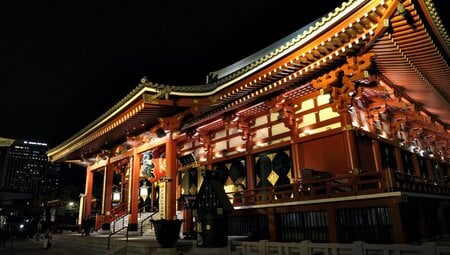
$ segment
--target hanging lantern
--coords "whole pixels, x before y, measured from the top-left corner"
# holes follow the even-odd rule
[[[148,196],[148,188],[149,188],[146,183],[145,181],[144,185],[141,186],[139,192],[140,195],[144,202],[145,202]]]
[[[115,189],[117,190],[113,191],[112,196],[112,201],[115,202],[120,202],[121,200],[121,193],[119,189]]]

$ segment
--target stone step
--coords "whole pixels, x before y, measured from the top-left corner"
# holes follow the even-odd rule
[[[91,255],[104,254],[108,254],[108,236],[102,236],[94,234],[90,236],[82,236],[79,234],[54,234],[52,240],[53,240],[52,244],[57,247],[79,251],[81,255],[82,254]],[[110,249],[114,249],[118,246],[125,246],[125,240],[121,240],[122,237],[112,237],[110,244]]]

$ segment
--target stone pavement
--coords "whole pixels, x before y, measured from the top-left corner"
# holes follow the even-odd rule
[[[51,247],[44,250],[42,241],[36,241],[18,239],[18,240],[14,241],[12,248],[11,247],[9,241],[5,248],[0,248],[0,255],[58,255],[79,255],[79,252],[58,247]]]

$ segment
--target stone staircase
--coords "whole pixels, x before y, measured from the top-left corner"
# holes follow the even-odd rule
[[[52,246],[57,247],[79,252],[80,255],[88,255],[109,254],[113,254],[122,249],[126,248],[126,239],[122,236],[112,237],[110,243],[110,248],[108,251],[108,235],[100,235],[94,232],[89,236],[82,236],[78,233],[72,234],[53,234],[52,239]]]
[[[154,236],[154,230],[149,218],[151,215],[153,219],[154,218],[158,217],[158,213],[154,214],[154,212],[143,212],[139,214],[138,221],[138,232],[137,234],[140,235],[141,233],[141,223],[142,225],[142,231],[143,235],[148,236]],[[128,226],[128,217],[123,217],[111,223],[111,232],[114,232],[126,226]],[[126,235],[126,229],[122,229],[124,230],[119,231],[116,235]],[[136,233],[130,233],[128,234],[135,235],[136,235]],[[107,233],[102,233],[105,234]]]

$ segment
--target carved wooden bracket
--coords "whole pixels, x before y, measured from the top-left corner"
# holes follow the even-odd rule
[[[296,127],[295,116],[295,110],[292,101],[288,100],[284,97],[282,96],[278,96],[275,101],[272,102],[273,106],[272,111],[278,112],[279,116],[279,119],[281,119],[286,127],[290,129],[294,129]]]
[[[179,130],[183,116],[184,115],[176,115],[171,117],[165,118],[157,118],[159,119],[161,128],[167,131],[173,132]]]
[[[242,134],[241,138],[243,139],[241,140],[247,140],[251,141],[253,137],[253,135],[251,131],[251,126],[253,123],[253,121],[249,119],[239,119],[237,123],[238,131],[240,131]]]
[[[333,107],[336,112],[340,112],[348,110],[348,108],[352,106],[354,98],[362,95],[362,87],[378,87],[378,82],[375,74],[374,66],[372,63],[373,53],[352,57],[349,63],[312,81],[313,86],[316,88],[323,89],[326,93],[330,93],[333,103]]]
[[[200,132],[199,135],[199,142],[204,145],[203,146],[204,151],[208,152],[210,148],[211,140],[211,134],[209,133],[204,132]]]

